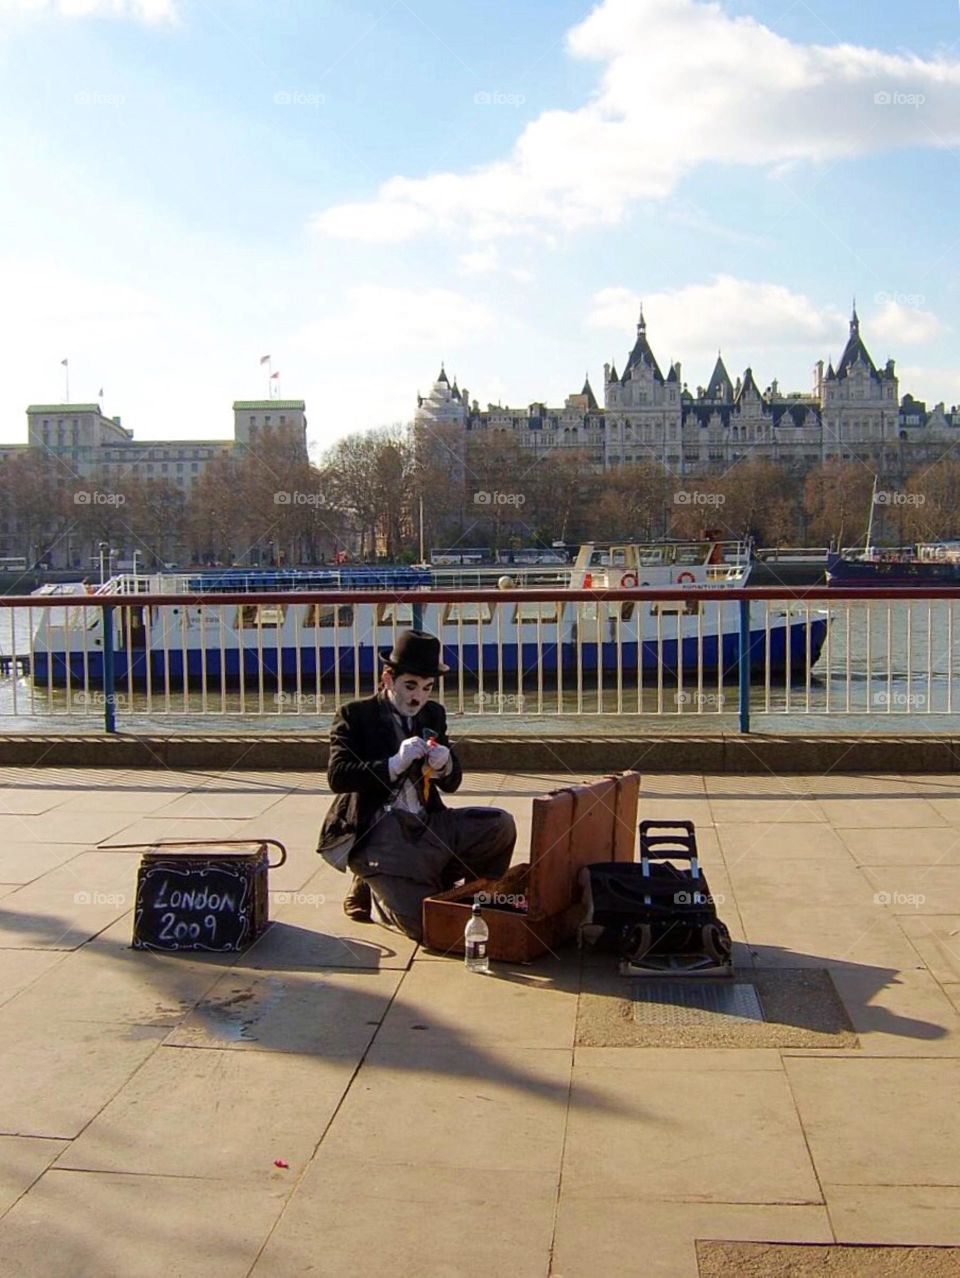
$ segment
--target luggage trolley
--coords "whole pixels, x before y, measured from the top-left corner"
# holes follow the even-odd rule
[[[588,866],[582,874],[588,911],[580,929],[580,943],[615,949],[619,956],[621,974],[629,976],[708,976],[733,977],[732,942],[726,925],[717,917],[716,906],[700,864],[694,825],[689,821],[664,822],[646,820],[639,824],[639,861],[630,863],[604,863]]]

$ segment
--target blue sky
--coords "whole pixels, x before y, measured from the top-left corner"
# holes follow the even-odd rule
[[[409,419],[442,360],[481,403],[561,402],[589,373],[599,395],[604,361],[624,363],[641,298],[660,363],[679,358],[691,390],[708,378],[719,347],[733,377],[751,364],[759,384],[808,390],[815,360],[839,357],[854,293],[874,360],[896,359],[902,390],[933,401],[960,402],[960,221],[960,8],[955,1],[801,0],[603,0],[603,4],[404,0],[365,5],[306,0],[0,0],[0,276],[3,286],[0,440],[25,440],[25,405],[63,398],[62,358],[69,357],[73,401],[97,398],[141,438],[228,436],[231,400],[265,393],[259,356],[270,352],[284,397],[304,397],[317,450],[345,432]]]

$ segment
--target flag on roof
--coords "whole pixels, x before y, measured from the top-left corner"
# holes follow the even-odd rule
[[[261,357],[259,362],[261,366],[266,363],[270,362],[271,356],[269,355],[265,355]]]

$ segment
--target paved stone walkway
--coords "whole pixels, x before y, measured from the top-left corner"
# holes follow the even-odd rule
[[[312,847],[330,795],[316,775],[1,769],[0,782],[0,1274],[5,1278],[230,1278],[299,1275],[472,1278],[493,1273],[518,1278],[697,1278],[697,1240],[960,1246],[960,779],[949,776],[646,776],[640,815],[694,819],[712,889],[737,941],[739,972],[826,969],[858,1038],[841,1048],[577,1046],[578,1004],[592,977],[574,951],[479,978],[377,926],[350,925],[339,909],[345,880],[317,860]],[[137,856],[109,846],[165,838],[260,837],[283,840],[291,857],[271,878],[273,927],[243,956],[167,956],[129,949]],[[456,803],[499,803],[517,816],[523,860],[532,796],[571,777],[470,775]]]

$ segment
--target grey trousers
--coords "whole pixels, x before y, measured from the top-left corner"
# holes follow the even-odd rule
[[[451,887],[460,879],[499,878],[509,866],[516,840],[516,829],[513,817],[506,811],[490,807],[446,808],[424,821],[391,811],[385,813],[350,854],[349,868],[368,883],[384,920],[417,941],[422,940],[422,900]]]

